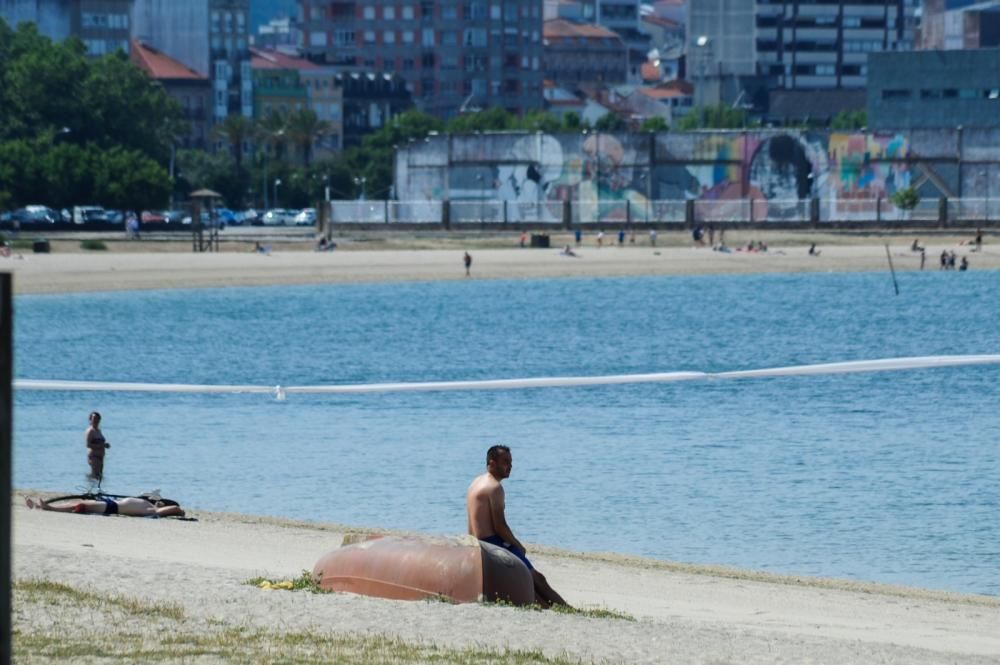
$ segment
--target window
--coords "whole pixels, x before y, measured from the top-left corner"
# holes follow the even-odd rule
[[[441,36],[441,44],[444,46],[456,46],[458,42],[457,32],[448,30],[450,31],[442,31]]]
[[[423,46],[435,46],[435,32],[433,28],[422,28],[422,37],[421,42]]]
[[[211,13],[211,33],[219,33],[220,31],[221,16],[219,11],[214,11],[214,9]]]
[[[383,44],[395,44],[395,31],[391,30],[387,30],[383,32]]]
[[[441,12],[443,20],[453,20],[457,18],[457,12],[456,8],[454,4],[445,4],[442,8]]]
[[[403,30],[402,33],[402,42],[406,44],[414,44],[414,32],[411,30]]]
[[[464,30],[463,43],[465,46],[478,47],[485,47],[487,44],[487,34],[485,29],[481,28],[468,28]]]
[[[365,44],[375,44],[375,32],[372,30],[366,30],[363,35],[363,39]]]
[[[402,18],[405,20],[412,20],[414,17],[414,7],[411,5],[405,5],[402,9]]]
[[[882,100],[897,100],[910,99],[911,95],[911,91],[907,89],[886,89],[882,91]]]
[[[375,10],[374,6],[365,6],[363,11],[363,15],[364,19],[369,20],[375,20]]]
[[[387,20],[393,20],[396,18],[395,13],[395,6],[387,6],[383,8],[383,18]]]

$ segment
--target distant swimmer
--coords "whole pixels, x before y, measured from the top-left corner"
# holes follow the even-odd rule
[[[100,428],[101,414],[94,410],[89,416],[89,426],[85,432],[85,441],[88,452],[87,460],[90,468],[89,480],[96,482],[99,488],[103,479],[103,473],[105,453],[111,446],[106,440]]]

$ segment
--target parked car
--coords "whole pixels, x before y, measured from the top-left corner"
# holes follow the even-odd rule
[[[275,208],[267,211],[263,216],[263,225],[284,225],[294,218],[294,212],[288,210]]]
[[[141,211],[140,218],[142,224],[160,224],[167,223],[168,219],[165,213],[161,211]]]
[[[256,225],[261,223],[258,213],[255,209],[247,209],[247,210],[236,213],[236,217],[241,221],[238,223],[245,223],[249,225]]]
[[[187,214],[184,210],[167,210],[162,213],[165,218],[165,222],[171,224],[180,224]]]
[[[82,224],[90,222],[107,222],[107,217],[104,208],[99,206],[73,206],[73,222],[76,224]]]
[[[120,224],[124,224],[125,218],[125,213],[120,210],[112,210],[108,209],[110,210],[105,210],[105,221],[111,223]]]
[[[38,223],[55,223],[61,221],[61,216],[58,211],[43,205],[28,205],[22,210],[26,211],[30,221]]]
[[[312,226],[316,224],[316,209],[312,208],[306,208],[297,213],[294,218],[294,222],[296,225],[307,226]]]
[[[227,208],[218,208],[214,211],[217,222],[220,224],[220,228],[225,228],[226,225],[235,225],[241,223],[236,220],[236,216],[234,212]]]

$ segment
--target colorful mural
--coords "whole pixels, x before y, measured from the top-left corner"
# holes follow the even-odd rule
[[[654,201],[691,200],[720,203],[752,200],[753,219],[789,220],[801,218],[810,199],[819,198],[836,210],[850,211],[852,202],[890,197],[898,189],[917,185],[925,197],[954,196],[961,190],[959,161],[949,149],[949,138],[924,132],[915,138],[934,156],[917,155],[907,133],[848,133],[788,130],[744,131],[637,134],[584,133],[580,134],[506,133],[430,137],[403,148],[397,156],[396,190],[400,200],[505,201],[507,221],[561,221],[563,201],[572,201],[579,221],[641,221],[650,216]]]

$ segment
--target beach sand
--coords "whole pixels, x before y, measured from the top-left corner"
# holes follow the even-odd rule
[[[770,232],[768,252],[724,251],[692,246],[688,234],[662,234],[655,248],[642,236],[635,245],[596,247],[592,237],[574,251],[578,257],[564,256],[559,252],[570,236],[554,236],[552,249],[517,248],[517,234],[456,234],[407,236],[368,234],[340,239],[336,252],[310,252],[311,242],[278,238],[270,254],[252,253],[252,242],[230,238],[219,253],[192,253],[189,242],[109,242],[109,252],[79,251],[77,241],[57,241],[51,254],[20,253],[22,258],[0,259],[0,270],[10,269],[15,275],[15,293],[51,293],[143,289],[410,281],[466,279],[461,256],[467,250],[473,255],[472,279],[502,279],[802,272],[889,271],[885,246],[888,242],[895,269],[900,272],[920,270],[920,254],[910,251],[911,235],[888,236],[810,235],[800,232]],[[939,256],[944,249],[968,258],[971,270],[1000,269],[1000,249],[987,243],[981,252],[972,252],[966,235],[941,235],[923,239],[927,252],[926,270],[938,270]],[[727,233],[727,242],[744,246],[756,235],[748,232]],[[809,240],[819,239],[820,256],[808,255]]]
[[[44,647],[47,639],[58,644],[118,643],[130,663],[131,638],[149,642],[157,631],[194,636],[255,629],[337,636],[393,636],[409,644],[492,650],[536,650],[546,656],[602,663],[1000,663],[1000,598],[951,594],[862,583],[771,576],[763,573],[671,564],[616,555],[588,555],[531,547],[531,557],[572,605],[613,610],[635,617],[635,621],[476,605],[392,601],[348,595],[261,590],[245,583],[251,577],[291,578],[310,568],[323,553],[341,544],[343,527],[193,511],[199,522],[60,514],[26,509],[19,495],[14,501],[14,580],[19,586],[38,579],[67,585],[75,591],[179,606],[183,619],[148,618],[54,603],[15,586],[15,643],[24,662],[97,662],[101,657],[60,656]],[[558,249],[519,249],[513,237],[487,239],[465,236],[380,243],[342,241],[336,252],[313,253],[304,242],[276,243],[269,256],[246,251],[247,243],[227,244],[220,254],[193,254],[185,243],[114,244],[108,252],[74,252],[75,241],[58,241],[52,254],[22,254],[23,258],[0,259],[0,268],[13,270],[17,294],[113,290],[463,279],[462,251],[473,253],[472,279],[567,278],[578,277],[888,270],[884,242],[888,242],[897,272],[919,270],[919,255],[908,250],[913,236],[824,238],[820,256],[810,256],[805,235],[772,236],[768,253],[724,253],[692,246],[684,235],[663,236],[655,249],[644,237],[634,246],[576,247],[579,258],[561,256]],[[981,253],[970,253],[962,235],[927,238],[927,270],[938,270],[937,257],[944,248],[970,258],[971,270],[1000,269],[1000,250],[987,245]],[[240,662],[240,657],[209,651],[184,662]],[[279,660],[287,644],[252,660]]]
[[[320,635],[386,635],[407,642],[458,648],[538,650],[547,656],[602,663],[997,663],[1000,659],[1000,598],[951,594],[860,583],[772,576],[746,571],[692,567],[614,555],[585,555],[528,546],[536,564],[572,605],[621,611],[635,619],[597,618],[485,605],[394,601],[343,594],[317,594],[259,589],[246,583],[251,577],[291,578],[312,567],[322,554],[341,545],[343,527],[195,511],[198,522],[61,514],[27,509],[18,495],[14,505],[14,577],[18,583],[41,579],[67,585],[82,592],[181,607],[184,617],[168,629],[196,635],[222,630],[312,631]],[[15,643],[35,644],[43,635],[57,634],[64,643],[122,631],[163,631],[163,621],[98,622],[97,611],[75,612],[15,595],[14,613]]]

